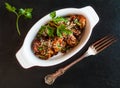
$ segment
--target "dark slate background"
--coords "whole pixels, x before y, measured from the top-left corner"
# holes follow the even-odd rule
[[[54,72],[58,69],[66,65],[79,57],[83,53],[84,53],[88,46],[98,39],[108,34],[110,34],[114,35],[119,39],[120,35],[120,0],[0,0],[0,88],[120,88],[120,42],[119,40],[111,46],[99,54],[95,56],[91,56],[83,60],[74,66],[70,69],[62,76],[58,78],[52,86],[49,86],[44,83],[44,76],[50,73]],[[100,18],[99,22],[95,27],[90,38],[90,39],[86,45],[81,51],[71,58],[65,62],[61,64],[55,66],[43,68],[44,67],[33,67],[27,70],[22,68],[19,64],[16,59],[15,54],[21,46],[25,37],[27,33],[34,23],[44,16],[45,15],[52,11],[63,8],[69,7],[73,7],[80,8],[88,5],[92,6],[98,14]],[[31,7],[34,9],[33,12],[33,19],[29,20],[26,20],[22,18],[20,19],[19,23],[22,35],[19,37],[16,30],[15,25],[16,16],[14,14],[10,13],[6,10],[4,6],[4,2],[8,2],[12,5],[16,6],[18,8],[22,7],[23,8]]]

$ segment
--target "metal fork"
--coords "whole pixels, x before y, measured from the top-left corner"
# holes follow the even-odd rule
[[[109,35],[107,36],[106,36],[92,44],[93,45],[89,46],[88,50],[79,58],[74,61],[66,66],[57,70],[55,73],[49,74],[45,76],[45,83],[49,85],[52,85],[56,79],[57,78],[62,75],[71,67],[80,61],[84,58],[90,56],[91,55],[95,55],[102,51],[109,46],[114,42],[116,41],[116,38],[113,36]]]

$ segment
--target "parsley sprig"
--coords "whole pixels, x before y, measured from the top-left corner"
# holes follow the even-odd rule
[[[65,28],[67,27],[63,24],[61,24],[61,25],[57,27],[57,35],[58,37],[62,37],[63,35],[64,33],[64,35],[68,35],[72,33],[72,31]]]
[[[40,31],[39,29],[38,35],[45,35],[43,34],[47,35],[46,34],[50,37],[58,36],[59,37],[63,37],[63,35],[67,35],[72,34],[72,31],[68,29],[67,28],[65,24],[63,24],[69,21],[65,18],[63,17],[58,16],[60,17],[56,16],[56,12],[54,11],[55,12],[51,12],[50,15],[50,17],[53,19],[49,22],[47,22],[49,23],[43,26],[41,26]],[[54,27],[50,26],[51,23]]]
[[[53,28],[48,25],[44,26],[41,26],[40,31],[38,33],[39,35],[43,35],[46,34],[50,37],[54,37],[54,28]]]
[[[53,22],[57,24],[57,23],[62,22],[67,23],[69,21],[67,19],[60,16],[56,16],[56,12],[54,11],[50,13],[50,17],[51,17]]]
[[[27,18],[31,19],[32,17],[32,10],[34,9],[30,8],[24,8],[26,9],[21,8],[17,10],[17,8],[13,6],[12,7],[9,3],[5,2],[5,6],[8,11],[13,13],[17,16],[16,21],[16,28],[19,35],[21,35],[18,23],[19,23],[19,20],[21,16],[25,16],[23,17]]]

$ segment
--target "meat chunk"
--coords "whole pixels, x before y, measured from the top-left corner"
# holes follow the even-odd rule
[[[38,53],[39,51],[39,49],[38,49],[41,43],[39,40],[35,39],[33,42],[32,47],[34,53]]]
[[[62,50],[62,48],[64,48],[66,44],[63,40],[63,38],[57,37],[53,40],[53,45],[52,43],[53,47],[53,48],[55,52],[56,53]]]
[[[75,36],[73,35],[69,35],[67,39],[67,44],[73,47],[73,46],[77,45],[77,40]]]
[[[86,23],[86,18],[84,16],[80,15],[79,14],[78,18],[81,25],[80,26],[81,30],[82,29],[85,27]]]
[[[75,36],[79,36],[81,33],[81,31],[77,29],[72,29],[72,31]]]

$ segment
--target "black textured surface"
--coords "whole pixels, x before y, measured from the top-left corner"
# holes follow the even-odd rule
[[[120,36],[120,0],[30,0],[0,0],[0,88],[120,88],[120,42],[118,39],[118,41],[101,53],[95,56],[91,56],[83,60],[79,63],[77,64],[69,70],[62,76],[57,79],[55,83],[51,86],[46,85],[44,82],[44,76],[50,73],[54,72],[58,69],[66,65],[79,57],[85,50],[88,46],[98,39],[108,34],[112,34],[116,36],[119,39]],[[41,67],[34,67],[26,70],[21,67],[17,61],[15,57],[15,54],[19,48],[20,48],[27,33],[34,23],[40,19],[42,17],[52,11],[55,10],[68,7],[75,7],[80,8],[88,5],[92,6],[96,11],[100,18],[99,22],[96,26],[93,31],[90,39],[86,46],[78,53],[77,54],[67,61],[61,64],[55,66],[43,68]],[[4,7],[4,2],[6,1],[15,6],[18,8],[23,7],[23,8],[27,7],[31,7],[34,9],[33,12],[33,18],[34,19],[28,20],[21,19],[19,23],[20,23],[20,27],[22,35],[19,37],[16,31],[15,26],[15,22],[16,16],[13,14],[8,12]]]

